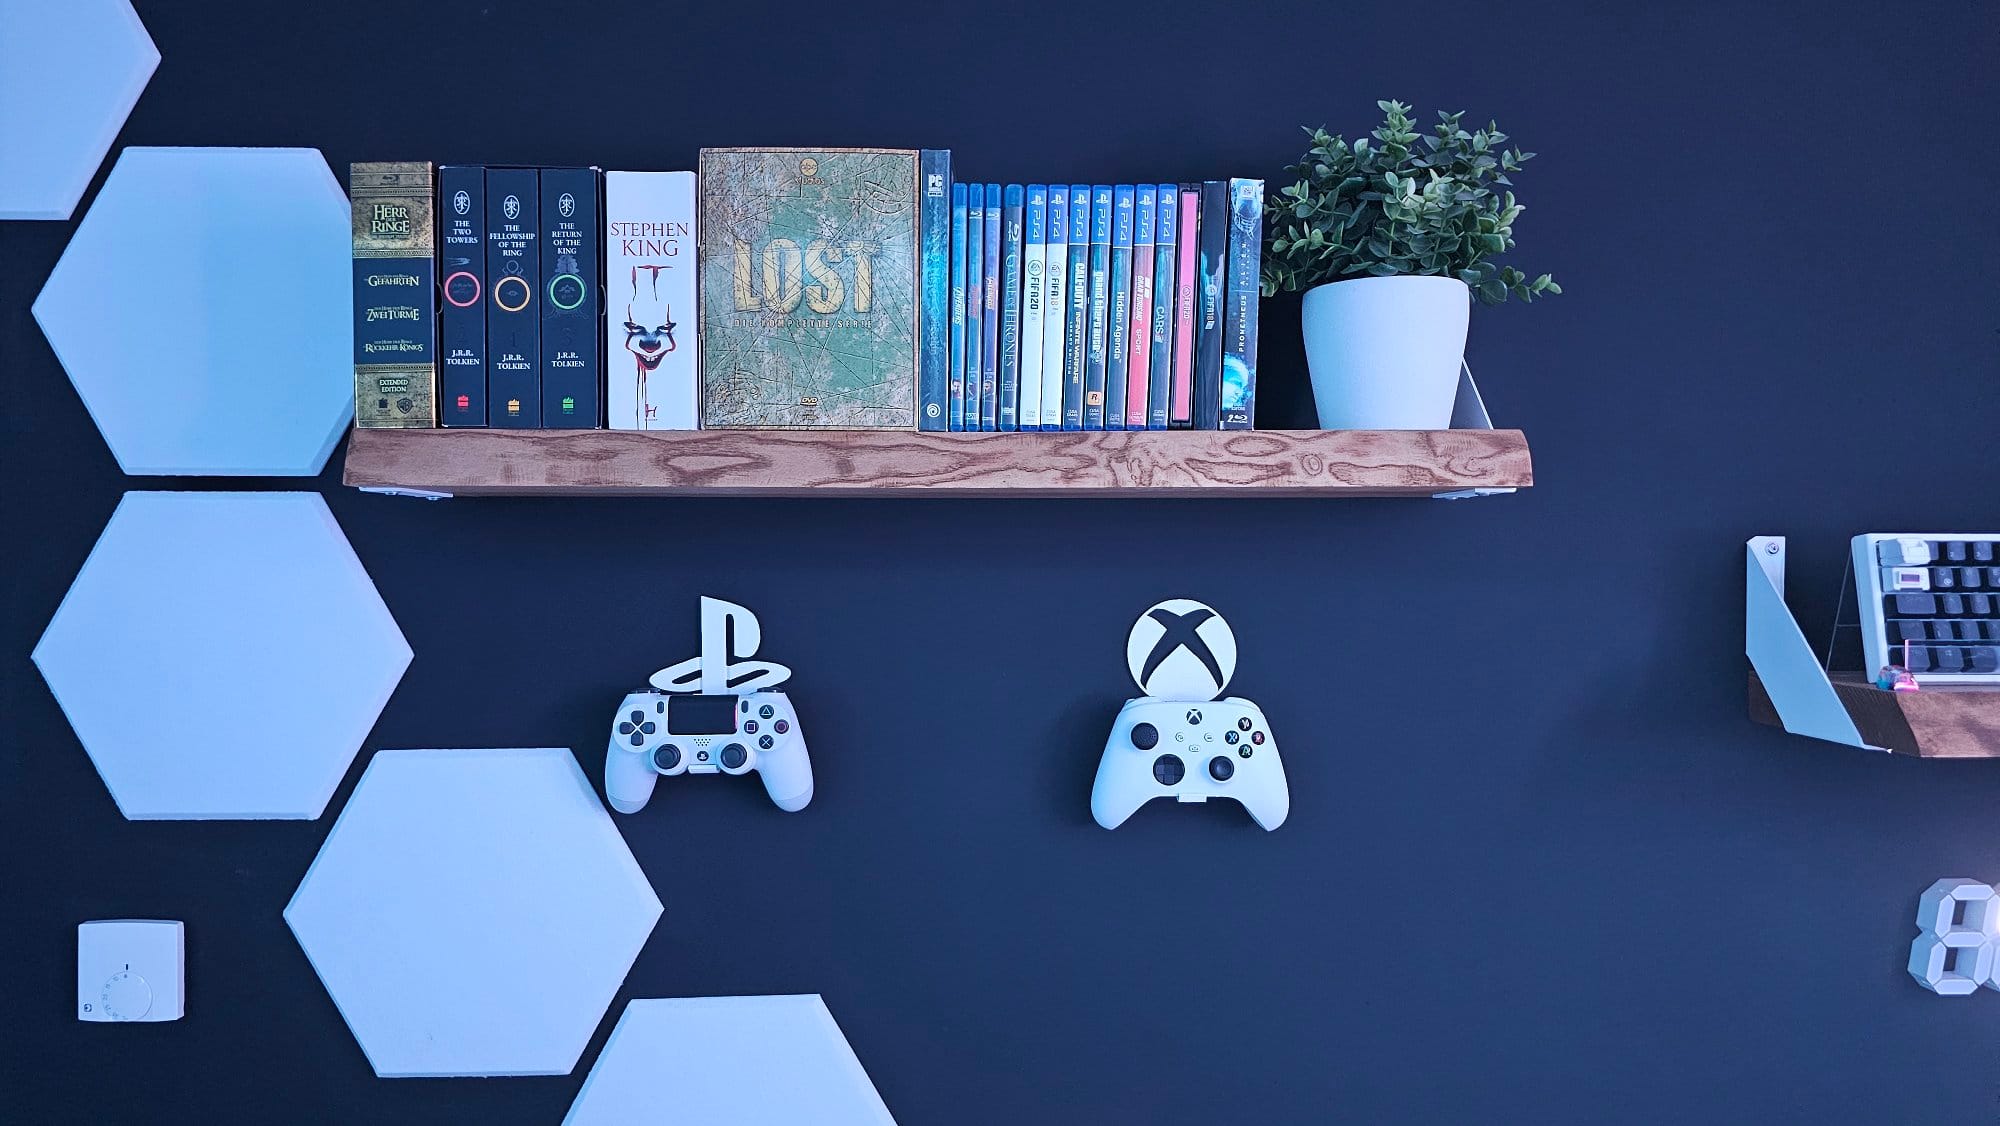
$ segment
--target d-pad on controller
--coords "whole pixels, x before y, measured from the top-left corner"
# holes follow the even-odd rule
[[[1181,759],[1171,754],[1164,754],[1155,759],[1153,766],[1153,774],[1157,782],[1166,786],[1177,785],[1185,777],[1185,767]]]

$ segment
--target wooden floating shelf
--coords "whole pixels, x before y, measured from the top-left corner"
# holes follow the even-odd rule
[[[1860,673],[1835,673],[1827,678],[1865,741],[1897,753],[1928,758],[2000,758],[2000,690],[1970,686],[1925,687],[1914,693],[1881,690]],[[1752,671],[1749,681],[1749,711],[1753,721],[1774,726],[1783,725],[1761,681]]]
[[[886,496],[1422,497],[1520,489],[1533,484],[1526,438],[1517,430],[1371,431],[1198,431],[967,433],[773,430],[631,431],[559,431],[355,429],[350,436],[343,481],[361,489],[417,495]]]

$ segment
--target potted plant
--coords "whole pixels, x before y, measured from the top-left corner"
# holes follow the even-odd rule
[[[1321,427],[1331,429],[1441,429],[1449,427],[1473,295],[1486,305],[1562,292],[1548,274],[1533,278],[1494,259],[1514,246],[1513,223],[1523,210],[1511,191],[1510,175],[1535,154],[1505,147],[1508,137],[1493,125],[1470,132],[1461,127],[1462,113],[1442,113],[1431,134],[1418,134],[1401,102],[1377,102],[1386,119],[1370,136],[1352,142],[1308,127],[1312,145],[1288,174],[1296,178],[1268,201],[1267,246],[1261,281],[1264,295],[1302,290],[1303,335]]]

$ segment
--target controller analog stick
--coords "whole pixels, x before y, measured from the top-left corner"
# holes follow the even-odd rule
[[[1140,750],[1149,750],[1157,745],[1159,738],[1158,731],[1152,724],[1143,722],[1133,726],[1130,733],[1130,737],[1134,747]]]
[[[1232,760],[1225,756],[1217,756],[1209,760],[1208,771],[1212,778],[1218,781],[1227,781],[1232,778],[1235,768]]]
[[[747,759],[747,751],[740,743],[730,743],[722,749],[720,757],[723,767],[734,770],[741,767]]]
[[[681,761],[681,752],[674,744],[663,744],[653,753],[653,761],[656,768],[663,771],[675,769]]]

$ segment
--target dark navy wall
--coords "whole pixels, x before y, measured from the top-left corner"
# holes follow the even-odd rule
[[[1031,20],[976,6],[453,3],[139,5],[164,58],[120,143],[318,146],[337,171],[354,159],[434,158],[688,168],[701,144],[949,145],[965,179],[1099,181],[1280,174],[1308,123],[1364,131],[1380,97],[1494,117],[1539,157],[1522,177],[1521,266],[1556,272],[1567,296],[1475,314],[1470,354],[1496,418],[1530,435],[1539,485],[1521,496],[1476,502],[401,501],[340,489],[337,458],[318,482],[417,654],[326,818],[316,823],[125,823],[26,656],[124,489],[189,486],[121,476],[27,311],[71,224],[0,224],[7,620],[0,782],[0,931],[10,970],[0,1030],[5,1116],[25,1122],[555,1123],[616,1015],[571,1077],[491,1081],[376,1080],[279,915],[372,750],[382,747],[569,745],[597,778],[609,709],[652,670],[693,652],[699,593],[740,599],[762,615],[768,657],[790,663],[820,785],[809,812],[779,815],[754,782],[669,784],[643,815],[619,821],[667,907],[622,996],[820,991],[903,1124],[1326,1122],[1992,1122],[2000,1089],[2000,995],[1934,998],[1903,973],[1917,893],[1940,875],[2000,879],[2000,765],[1899,760],[1786,737],[1744,718],[1741,541],[1760,532],[1792,535],[1795,601],[1814,624],[1830,618],[1847,536],[1864,530],[1992,528],[1996,514],[1996,78],[2000,15],[1978,0],[1927,4],[1062,4]],[[1286,752],[1293,817],[1268,836],[1232,805],[1146,808],[1114,835],[1089,820],[1089,781],[1126,682],[1123,631],[1152,600],[1198,596],[1232,619],[1244,653],[1234,688],[1263,705]],[[124,914],[188,920],[190,1016],[178,1025],[82,1026],[70,1017],[75,922]],[[1262,422],[1311,424],[1294,301],[1266,303]],[[244,699],[282,730],[284,701]]]

